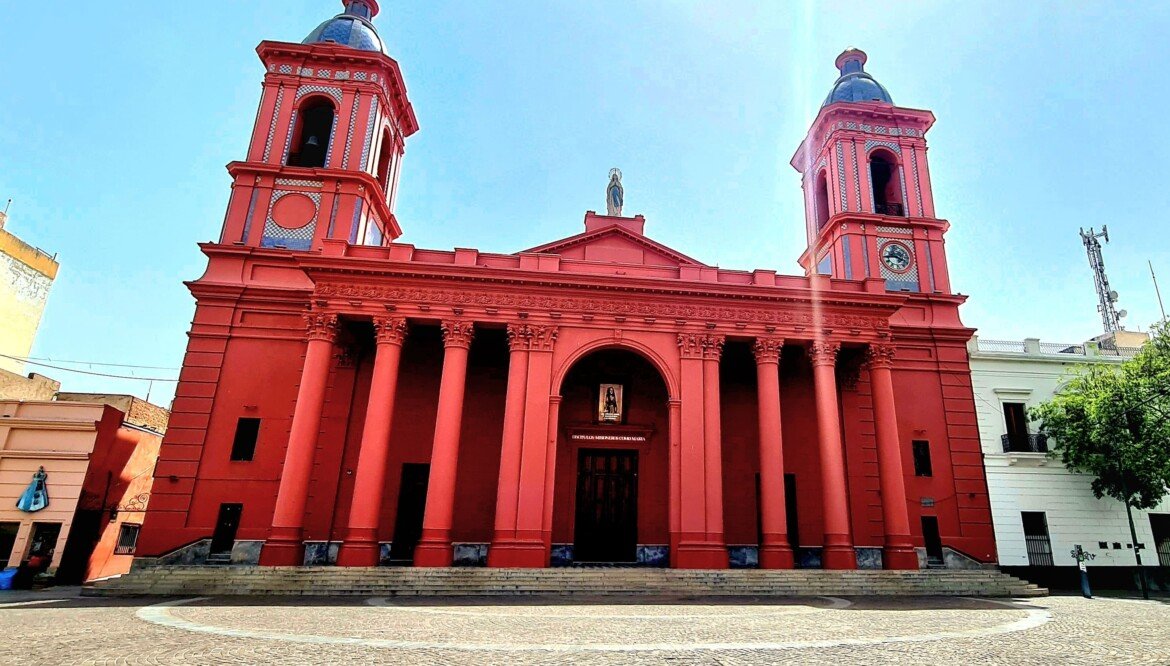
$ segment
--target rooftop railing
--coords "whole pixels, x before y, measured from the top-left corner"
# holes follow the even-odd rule
[[[1141,347],[1126,347],[1092,341],[1085,343],[1067,343],[1043,342],[1036,338],[1029,338],[1022,340],[1003,340],[985,339],[975,336],[969,345],[969,350],[973,352],[1017,354],[1069,357],[1106,357],[1126,359],[1131,358],[1139,353]]]

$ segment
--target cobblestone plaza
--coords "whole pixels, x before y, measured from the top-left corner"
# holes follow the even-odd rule
[[[1026,601],[1006,601],[962,598],[811,598],[719,601],[678,599],[559,603],[534,600],[503,603],[478,601],[270,598],[99,599],[27,593],[0,597],[0,663],[156,664],[377,662],[411,664],[584,663],[627,664],[653,663],[734,664],[793,662],[808,664],[873,663],[956,663],[1063,664],[1170,663],[1170,604],[1158,601],[1058,596]]]

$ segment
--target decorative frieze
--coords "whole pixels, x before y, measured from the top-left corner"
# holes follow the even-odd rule
[[[880,331],[889,329],[889,320],[883,317],[838,313],[823,313],[819,315],[789,307],[780,308],[770,303],[770,307],[718,306],[689,303],[677,298],[669,300],[646,300],[538,295],[529,293],[483,292],[467,289],[453,290],[403,286],[399,287],[340,282],[318,281],[314,298],[333,298],[391,303],[413,303],[462,307],[507,308],[565,313],[574,312],[594,314],[600,313],[632,317],[651,317],[690,321],[723,321],[811,328],[875,330]]]

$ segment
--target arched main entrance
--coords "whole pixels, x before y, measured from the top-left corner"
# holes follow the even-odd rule
[[[668,566],[669,512],[668,389],[659,371],[641,355],[626,349],[597,350],[578,360],[566,374],[560,389],[561,397],[555,467],[551,558],[553,566],[586,563],[621,563]]]

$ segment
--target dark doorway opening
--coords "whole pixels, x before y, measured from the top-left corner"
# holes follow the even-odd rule
[[[574,562],[635,562],[637,558],[637,496],[638,452],[627,450],[579,450],[575,523]]]
[[[403,463],[397,508],[397,513],[390,557],[392,564],[410,566],[413,562],[413,552],[421,537],[429,476],[429,463]]]
[[[213,533],[210,549],[210,555],[222,555],[231,553],[239,526],[242,512],[242,504],[236,503],[222,503],[220,507],[215,529]]]
[[[99,510],[79,510],[74,514],[74,520],[66,540],[65,549],[55,578],[59,584],[79,584],[83,582],[88,568],[89,561],[97,544],[100,540],[102,528],[109,524],[109,513]]]
[[[923,534],[927,556],[927,566],[940,567],[944,566],[943,550],[937,517],[933,516],[922,516],[921,521]]]

